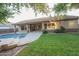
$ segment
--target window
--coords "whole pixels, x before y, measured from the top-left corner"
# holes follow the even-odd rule
[[[53,24],[52,22],[52,26],[55,26],[54,22]]]
[[[56,25],[55,22],[49,22],[48,25],[48,29],[51,30],[55,29]]]
[[[47,24],[44,24],[45,29],[47,29]]]
[[[21,26],[21,30],[24,30],[26,28],[23,26]]]
[[[48,26],[51,26],[51,24],[48,24]]]
[[[49,23],[48,26],[49,28],[53,28],[55,25],[55,23]]]
[[[51,28],[51,23],[49,23],[48,26],[48,28]]]

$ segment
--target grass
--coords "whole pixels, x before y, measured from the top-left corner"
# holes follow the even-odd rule
[[[79,36],[78,35],[66,34],[43,34],[39,39],[31,43],[18,54],[16,55],[21,56],[77,56],[78,55],[79,57]]]

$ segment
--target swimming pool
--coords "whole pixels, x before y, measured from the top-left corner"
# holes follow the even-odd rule
[[[16,39],[16,38],[20,39],[25,37],[27,34],[28,33],[24,33],[20,32],[22,33],[18,32],[20,33],[15,33],[3,34],[0,35],[0,39],[7,39],[12,38]]]

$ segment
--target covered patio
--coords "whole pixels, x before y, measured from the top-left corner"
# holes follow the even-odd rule
[[[17,26],[18,27],[18,31],[27,31],[28,32],[37,31],[50,30],[54,30],[59,28],[60,26],[60,22],[47,21],[43,22],[31,23],[27,24],[26,22],[26,24],[22,24]]]

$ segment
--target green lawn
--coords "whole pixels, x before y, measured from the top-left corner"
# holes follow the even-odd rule
[[[60,55],[65,56],[63,55],[67,56],[71,55],[72,57],[72,55],[76,56],[79,55],[79,36],[78,35],[64,34],[43,34],[39,39],[25,46],[28,46],[22,50],[18,55],[21,56],[58,56]]]

